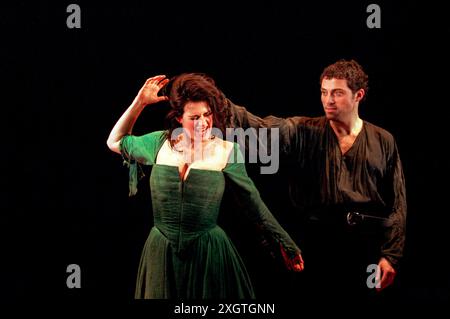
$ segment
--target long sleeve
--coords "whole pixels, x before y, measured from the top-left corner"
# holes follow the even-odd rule
[[[265,234],[269,234],[273,240],[281,244],[284,249],[290,257],[293,257],[300,252],[300,250],[286,231],[282,227],[274,217],[262,200],[259,193],[251,179],[248,176],[245,168],[243,156],[239,149],[239,145],[235,143],[229,162],[223,171],[228,181],[232,182],[232,187],[235,189],[241,205],[244,207],[249,219],[263,230]]]
[[[274,141],[275,136],[277,136],[280,150],[282,155],[287,155],[293,152],[298,152],[297,146],[300,145],[299,140],[301,125],[309,118],[296,116],[295,117],[283,118],[276,117],[271,115],[263,118],[257,116],[248,111],[245,107],[239,106],[227,99],[227,104],[230,110],[231,116],[230,120],[233,127],[238,127],[242,128],[248,132],[249,140],[257,140],[259,146],[271,150],[271,145]],[[262,139],[261,135],[263,131],[265,133],[264,129],[267,129],[267,139]],[[245,148],[249,148],[247,144]],[[247,129],[254,129],[250,131]]]
[[[388,259],[394,267],[398,268],[399,261],[403,255],[403,251],[405,242],[405,234],[407,209],[406,196],[405,181],[401,161],[395,141],[393,144],[393,151],[389,163],[389,167],[390,171],[388,175],[391,191],[391,196],[392,210],[389,216],[389,221],[391,225],[387,229],[385,233],[385,241],[382,247],[382,256]]]
[[[127,165],[129,169],[129,196],[134,196],[137,192],[137,186],[139,179],[143,177],[142,168],[141,170],[140,164],[149,165],[153,165],[156,161],[156,156],[165,139],[165,131],[156,131],[142,136],[126,135],[120,140],[120,150],[124,161],[124,165]]]

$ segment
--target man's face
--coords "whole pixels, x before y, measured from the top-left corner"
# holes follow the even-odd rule
[[[347,85],[347,80],[343,79],[330,78],[323,78],[321,86],[321,99],[327,119],[332,120],[340,121],[348,119],[353,115],[357,115],[359,102],[364,94],[364,90],[362,89],[353,94],[351,90]]]

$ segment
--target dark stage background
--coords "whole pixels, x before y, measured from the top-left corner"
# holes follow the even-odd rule
[[[446,10],[428,3],[381,3],[381,29],[369,29],[366,24],[368,2],[352,3],[309,3],[259,2],[254,4],[234,3],[180,4],[149,1],[91,3],[86,1],[77,1],[81,8],[81,29],[68,29],[66,23],[68,1],[31,3],[18,1],[13,4],[1,4],[2,146],[2,191],[1,210],[2,256],[1,289],[6,301],[37,299],[69,301],[92,300],[114,300],[128,302],[132,299],[139,256],[152,222],[147,181],[141,181],[138,197],[128,198],[128,173],[120,157],[107,149],[106,140],[113,125],[133,99],[146,78],[158,74],[176,75],[182,72],[199,71],[211,75],[230,99],[261,116],[322,115],[318,77],[325,66],[341,58],[355,58],[365,67],[370,79],[368,100],[359,107],[362,118],[387,129],[396,137],[403,163],[407,182],[408,208],[407,243],[404,260],[397,283],[401,300],[410,303],[449,301],[450,278],[446,260],[449,239],[447,150],[448,144],[448,49],[443,48],[450,34]],[[233,225],[233,212],[222,221],[241,252],[260,295],[268,300],[277,300],[287,292],[280,292],[280,283],[273,274],[287,275],[264,252],[243,225]],[[261,176],[250,166],[250,172],[268,205],[281,222],[286,222],[286,189],[281,176]],[[162,129],[167,105],[160,104],[146,109],[136,124],[135,134]],[[73,263],[81,266],[82,285],[80,289],[68,289],[66,267]]]

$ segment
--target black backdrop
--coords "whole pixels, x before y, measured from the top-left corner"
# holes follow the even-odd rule
[[[9,301],[27,297],[65,300],[102,299],[132,300],[139,254],[152,222],[147,182],[140,183],[140,195],[131,199],[127,197],[127,171],[118,155],[111,153],[106,146],[106,139],[112,126],[132,100],[146,78],[158,74],[175,75],[182,72],[199,71],[211,75],[229,98],[261,116],[322,115],[318,79],[323,67],[341,58],[355,58],[365,67],[370,79],[370,89],[367,101],[360,106],[360,113],[363,118],[392,132],[399,146],[407,182],[408,208],[407,246],[398,284],[404,301],[449,301],[450,277],[445,263],[448,243],[447,172],[445,151],[447,147],[448,69],[448,51],[444,46],[450,35],[445,8],[423,3],[381,3],[381,29],[369,29],[366,24],[368,2],[353,4],[260,2],[252,5],[241,3],[178,4],[149,1],[90,3],[78,0],[81,10],[81,29],[68,29],[66,24],[68,0],[55,4],[43,2],[31,4],[19,1],[14,4],[1,4],[2,141],[2,255],[2,292]],[[276,292],[267,288],[262,280],[267,277],[269,286],[278,284],[267,275],[275,266],[252,246],[252,240],[230,228],[262,295],[276,298]],[[261,176],[250,170],[266,202],[282,220],[283,187],[273,188],[278,176]],[[163,128],[166,104],[146,109],[136,125],[135,134]],[[66,288],[66,266],[73,263],[80,265],[82,273],[82,289]]]

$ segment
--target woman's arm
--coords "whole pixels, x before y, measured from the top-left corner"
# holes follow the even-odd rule
[[[159,90],[167,84],[169,80],[165,75],[158,75],[148,79],[140,90],[132,103],[115,124],[107,140],[107,145],[112,151],[120,154],[120,141],[123,136],[131,133],[137,119],[146,105],[157,103],[161,101],[168,100],[168,96],[157,96]]]
[[[253,182],[248,176],[245,167],[243,156],[239,149],[238,144],[235,144],[227,165],[223,171],[227,179],[235,190],[235,194],[238,196],[240,205],[243,205],[243,210],[249,219],[263,232],[264,236],[268,236],[268,239],[277,243],[280,247],[270,247],[280,250],[286,266],[289,270],[300,271],[304,270],[304,263],[299,248],[290,236],[278,222],[272,214],[261,198],[259,192],[256,188]]]

